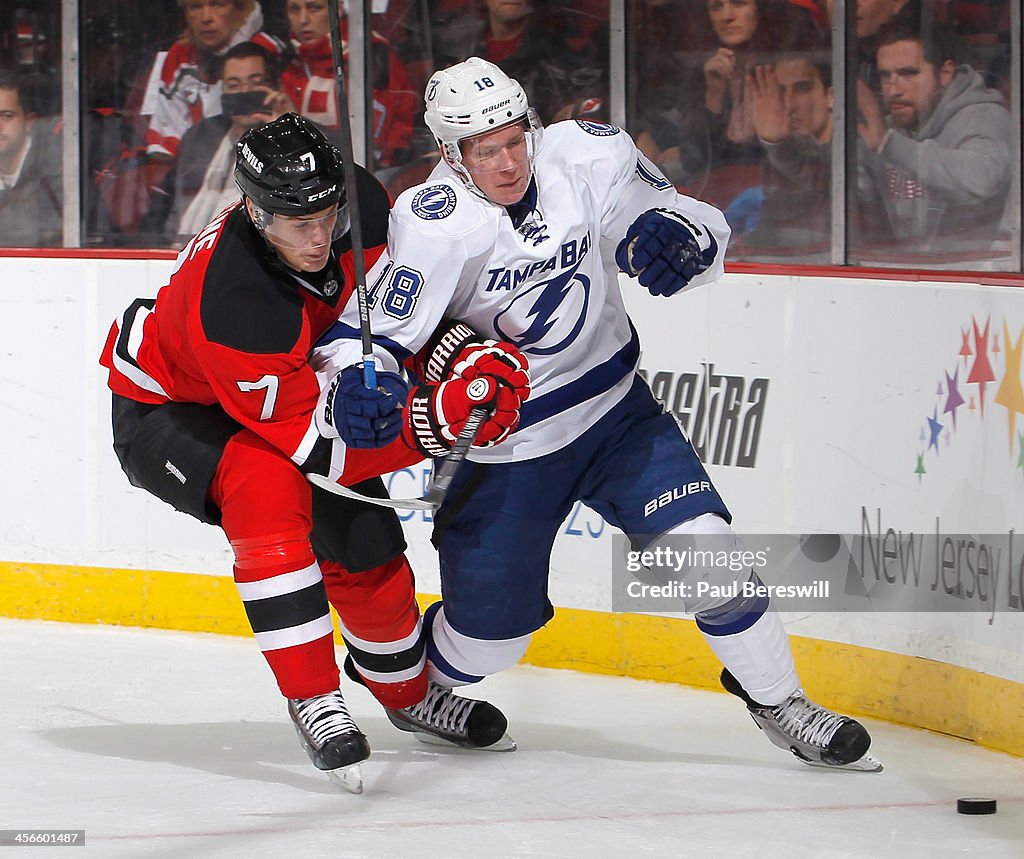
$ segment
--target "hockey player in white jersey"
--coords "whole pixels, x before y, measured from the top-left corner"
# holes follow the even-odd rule
[[[619,127],[575,120],[542,129],[519,84],[489,62],[474,58],[433,74],[426,88],[426,119],[443,157],[426,182],[400,195],[390,216],[388,249],[370,272],[373,332],[384,361],[402,361],[428,345],[425,375],[435,379],[450,371],[472,377],[487,339],[512,342],[529,359],[531,394],[521,407],[518,427],[502,445],[472,450],[435,519],[434,541],[439,548],[442,598],[424,614],[431,678],[447,687],[471,683],[520,661],[532,634],[554,616],[547,588],[551,544],[574,503],[580,499],[629,536],[635,549],[651,548],[668,535],[718,535],[732,540],[731,515],[674,418],[664,412],[636,371],[641,347],[620,296],[618,270],[625,271],[655,295],[669,296],[719,279],[730,232],[721,211],[678,193]],[[724,665],[722,685],[741,698],[769,740],[810,764],[857,769],[881,768],[867,753],[871,738],[860,723],[814,704],[802,692],[781,621],[766,599],[711,597],[686,601],[708,643]],[[437,456],[450,447],[453,431],[443,426],[443,410],[430,407],[428,389],[412,389],[408,405],[417,442],[425,454]],[[359,361],[358,321],[353,310],[324,337],[321,352],[341,369]],[[717,570],[721,586],[758,579],[751,571]],[[449,319],[448,336],[430,338]]]

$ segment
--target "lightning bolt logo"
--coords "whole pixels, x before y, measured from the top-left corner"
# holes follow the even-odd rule
[[[412,212],[424,220],[438,220],[446,217],[454,211],[456,204],[456,196],[454,191],[446,185],[434,185],[419,191],[413,199],[411,206]]]
[[[589,301],[590,278],[577,272],[582,261],[554,278],[534,285],[518,296],[495,320],[495,327],[499,334],[525,352],[537,355],[554,354],[564,349],[576,339],[585,323]],[[557,341],[553,343],[544,342],[553,339],[548,336],[552,331],[556,331]],[[525,330],[521,328],[523,316],[530,321]],[[559,333],[571,324],[570,330],[564,336]],[[523,302],[530,306],[523,314]],[[581,292],[582,298],[576,298]]]

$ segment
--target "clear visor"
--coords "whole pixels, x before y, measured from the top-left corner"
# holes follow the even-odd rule
[[[315,250],[325,248],[347,233],[350,227],[348,206],[333,206],[327,209],[304,216],[289,216],[270,213],[254,205],[256,227],[275,245],[290,250]]]
[[[459,144],[462,165],[476,174],[488,174],[517,169],[530,162],[534,154],[535,145],[533,133],[525,119],[520,122],[479,136],[462,140]]]

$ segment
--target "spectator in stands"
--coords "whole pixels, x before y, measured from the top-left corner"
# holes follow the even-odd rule
[[[97,234],[114,232],[110,216],[99,189],[100,184],[107,181],[132,143],[131,136],[133,130],[127,121],[125,108],[132,90],[132,76],[127,70],[127,57],[138,43],[130,29],[114,15],[107,12],[96,11],[94,1],[92,14],[85,15],[81,22],[79,47],[82,76],[82,95],[81,136],[84,173],[82,187],[85,221],[90,238]]]
[[[531,104],[545,123],[576,116],[597,119],[606,119],[603,67],[596,50],[574,51],[565,36],[576,29],[564,11],[548,0],[475,0],[468,9],[456,9],[446,16],[438,16],[433,29],[434,52],[437,68],[444,68],[475,55],[493,62],[522,85]]]
[[[291,42],[296,57],[282,75],[282,84],[301,114],[323,126],[328,132],[339,127],[335,91],[335,73],[329,29],[328,0],[287,0],[286,10],[291,28]],[[393,47],[379,34],[374,33],[370,59],[372,76],[374,160],[377,168],[392,167],[405,161],[411,143],[414,117],[420,102],[420,94],[412,90],[403,65]],[[347,63],[348,19],[341,8],[341,32],[343,43],[343,62]]]
[[[204,119],[188,130],[181,142],[175,167],[168,175],[164,186],[171,209],[154,207],[143,231],[168,232],[176,243],[197,233],[219,212],[241,198],[234,177],[237,142],[245,131],[272,121],[296,108],[290,98],[280,90],[273,55],[260,45],[250,42],[243,42],[231,48],[224,56],[222,114]]]
[[[32,247],[61,245],[62,241],[63,190],[62,185],[62,144],[59,128],[60,117],[39,117],[34,101],[35,83],[28,74],[0,70],[0,247]]]
[[[642,138],[646,155],[670,170],[677,163],[686,163],[686,147],[694,140],[707,140],[705,151],[710,163],[702,167],[712,171],[706,191],[711,192],[716,168],[759,164],[764,153],[756,138],[750,104],[745,91],[746,77],[755,65],[769,63],[780,53],[799,52],[818,49],[825,45],[825,38],[810,12],[785,0],[707,0],[708,37],[699,65],[684,69],[680,90],[683,101],[678,114],[684,119],[674,128],[669,124],[651,128],[651,139]],[[693,176],[704,171],[691,164],[689,176],[673,177],[673,181],[693,183]],[[713,195],[710,200],[724,208],[729,201]]]
[[[186,19],[186,30],[154,70],[155,79],[152,85],[157,87],[147,138],[147,152],[151,157],[173,158],[186,131],[202,119],[220,113],[222,59],[227,50],[240,42],[253,41],[275,54],[283,52],[282,42],[262,31],[263,17],[261,6],[256,0],[179,0]]]
[[[704,87],[704,107],[707,112],[716,159],[721,162],[744,161],[750,158],[759,159],[761,153],[756,141],[751,108],[745,89],[746,76],[756,64],[769,61],[776,53],[817,49],[824,45],[823,37],[809,12],[784,0],[708,0],[708,13],[716,44],[703,67]]]
[[[895,18],[907,4],[907,0],[856,0],[856,33],[859,40],[875,39],[880,28]]]
[[[919,25],[921,8],[919,0],[856,0],[856,28],[858,59],[858,77],[863,81],[875,92],[879,92],[879,81],[875,58],[878,45],[879,30],[886,25],[898,19],[914,25]]]
[[[904,242],[909,249],[925,251],[988,247],[1008,229],[1008,197],[1014,174],[1014,137],[1011,116],[998,92],[985,87],[982,77],[971,66],[955,64],[955,46],[948,34],[937,28],[925,36],[915,27],[895,21],[879,31],[877,59],[885,113],[866,84],[858,82],[859,135],[858,190],[866,223],[878,221],[877,239]]]
[[[829,246],[831,215],[831,151],[833,131],[833,102],[830,55],[799,54],[780,57],[774,66],[757,66],[748,77],[747,84],[756,134],[766,152],[763,167],[763,201],[756,229],[745,239],[749,249],[771,248],[790,253],[810,253]]]

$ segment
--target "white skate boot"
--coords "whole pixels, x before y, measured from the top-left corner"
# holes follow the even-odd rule
[[[873,772],[882,771],[882,763],[867,753],[871,739],[866,729],[857,721],[831,711],[809,700],[800,689],[781,704],[771,706],[763,705],[753,701],[728,670],[722,669],[721,682],[726,690],[744,700],[754,721],[774,745],[792,752],[799,759],[808,765],[838,769]]]
[[[366,738],[359,730],[348,711],[339,689],[326,694],[306,699],[288,699],[288,710],[301,744],[316,768],[325,772],[333,783],[352,793],[361,794],[363,787],[360,763],[369,757],[370,749]]]

